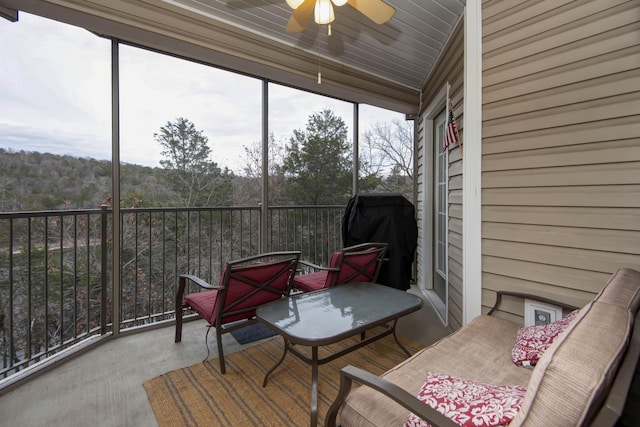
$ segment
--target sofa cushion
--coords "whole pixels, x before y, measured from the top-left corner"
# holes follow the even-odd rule
[[[482,315],[475,318],[464,327],[454,333],[417,353],[388,371],[383,375],[386,379],[398,385],[413,395],[417,395],[429,372],[438,372],[484,383],[526,386],[532,373],[530,369],[524,369],[513,364],[510,357],[515,335],[521,325],[498,317]],[[344,426],[383,426],[398,425],[405,421],[409,412],[399,404],[366,386],[353,389],[340,409],[339,417]]]
[[[559,320],[545,325],[539,325],[524,327],[519,330],[516,336],[516,340],[512,352],[512,361],[519,366],[531,367],[535,365],[542,355],[557,337],[569,324],[578,314],[578,310],[576,310]]]
[[[575,319],[545,352],[533,370],[520,411],[509,426],[516,427],[524,424],[529,427],[548,426],[551,419],[555,427],[565,427],[581,425],[590,420],[604,399],[626,349],[634,318],[626,307],[594,301],[580,310]]]
[[[516,386],[487,384],[443,374],[430,372],[418,395],[420,400],[463,427],[477,427],[502,426],[508,424],[514,417],[518,411],[525,392],[527,388]],[[405,427],[431,427],[430,424],[411,413],[405,423]]]
[[[634,314],[637,313],[640,307],[640,272],[638,271],[626,268],[621,268],[614,274],[611,277],[600,292],[595,299],[596,301],[619,305],[626,307]]]

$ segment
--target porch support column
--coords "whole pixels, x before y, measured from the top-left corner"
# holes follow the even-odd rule
[[[111,60],[112,98],[112,210],[113,214],[112,229],[112,299],[112,332],[114,336],[119,335],[121,323],[120,315],[121,276],[121,255],[120,251],[121,229],[120,179],[120,129],[119,106],[119,44],[118,40],[112,39],[111,46]],[[106,294],[101,297],[106,299]]]
[[[474,318],[481,314],[482,278],[481,211],[481,195],[482,93],[482,30],[481,1],[470,1],[466,3],[464,21],[464,121],[463,148],[463,324],[467,324]]]
[[[268,112],[269,100],[269,84],[267,80],[263,78],[262,83],[262,196],[260,222],[260,244],[261,252],[265,253],[269,251],[268,244],[268,199],[269,165],[269,131],[268,120],[269,116]]]
[[[352,195],[356,195],[359,190],[358,180],[359,174],[359,104],[354,102],[353,107],[353,164],[352,187]]]

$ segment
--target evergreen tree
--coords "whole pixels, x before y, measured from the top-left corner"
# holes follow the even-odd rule
[[[295,130],[286,147],[283,169],[290,182],[289,192],[291,203],[303,205],[345,204],[351,196],[352,164],[350,144],[347,138],[347,127],[344,121],[329,109],[314,113],[309,118],[305,130]]]
[[[202,131],[197,130],[194,124],[187,119],[179,117],[173,122],[168,122],[154,136],[154,140],[160,144],[162,148],[161,154],[166,158],[159,163],[166,169],[171,171],[169,183],[181,199],[176,201],[176,205],[192,207],[201,206],[224,205],[230,204],[231,198],[231,181],[234,175],[227,167],[223,172],[215,162],[211,160],[211,149],[208,144],[208,139]]]

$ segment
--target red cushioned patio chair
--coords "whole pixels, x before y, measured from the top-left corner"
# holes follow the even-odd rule
[[[207,347],[207,356],[203,362],[209,358],[208,332],[215,327],[221,373],[225,374],[225,367],[222,343],[222,335],[229,332],[248,326],[257,322],[255,315],[256,308],[270,301],[289,296],[292,284],[292,279],[297,268],[300,255],[299,250],[289,252],[272,252],[228,262],[222,269],[219,285],[212,285],[193,275],[180,275],[176,297],[176,321],[175,342],[181,342],[183,314],[186,310],[193,310],[208,322],[205,340]],[[184,295],[188,281],[193,282],[205,291]]]
[[[387,243],[363,243],[345,248],[332,254],[328,267],[324,267],[302,260],[298,263],[305,269],[314,272],[305,274],[296,274],[293,280],[293,287],[304,292],[308,292],[347,283],[360,282],[373,282],[377,280],[387,247]]]

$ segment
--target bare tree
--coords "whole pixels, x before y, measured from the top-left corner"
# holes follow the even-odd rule
[[[262,169],[263,153],[261,141],[254,141],[252,145],[243,145],[246,162],[244,166],[244,170],[246,182],[242,183],[242,188],[235,191],[235,195],[242,194],[250,199],[242,201],[252,204],[261,202],[262,178]],[[283,170],[284,149],[284,143],[277,142],[273,133],[269,135],[268,147],[269,151],[268,162],[269,186],[269,195],[271,204],[280,204],[283,200],[283,195],[286,191],[286,183]]]
[[[413,181],[413,158],[414,152],[413,121],[403,121],[395,119],[389,123],[378,123],[370,130],[365,132],[361,149],[361,163],[363,172],[370,174],[376,174],[384,177],[379,190],[386,191],[400,192],[411,200]]]
[[[364,146],[369,153],[368,161],[370,162],[371,166],[386,175],[394,171],[413,179],[413,153],[414,149],[413,130],[413,121],[401,121],[395,118],[392,122],[388,123],[377,124],[370,130],[364,133]]]

